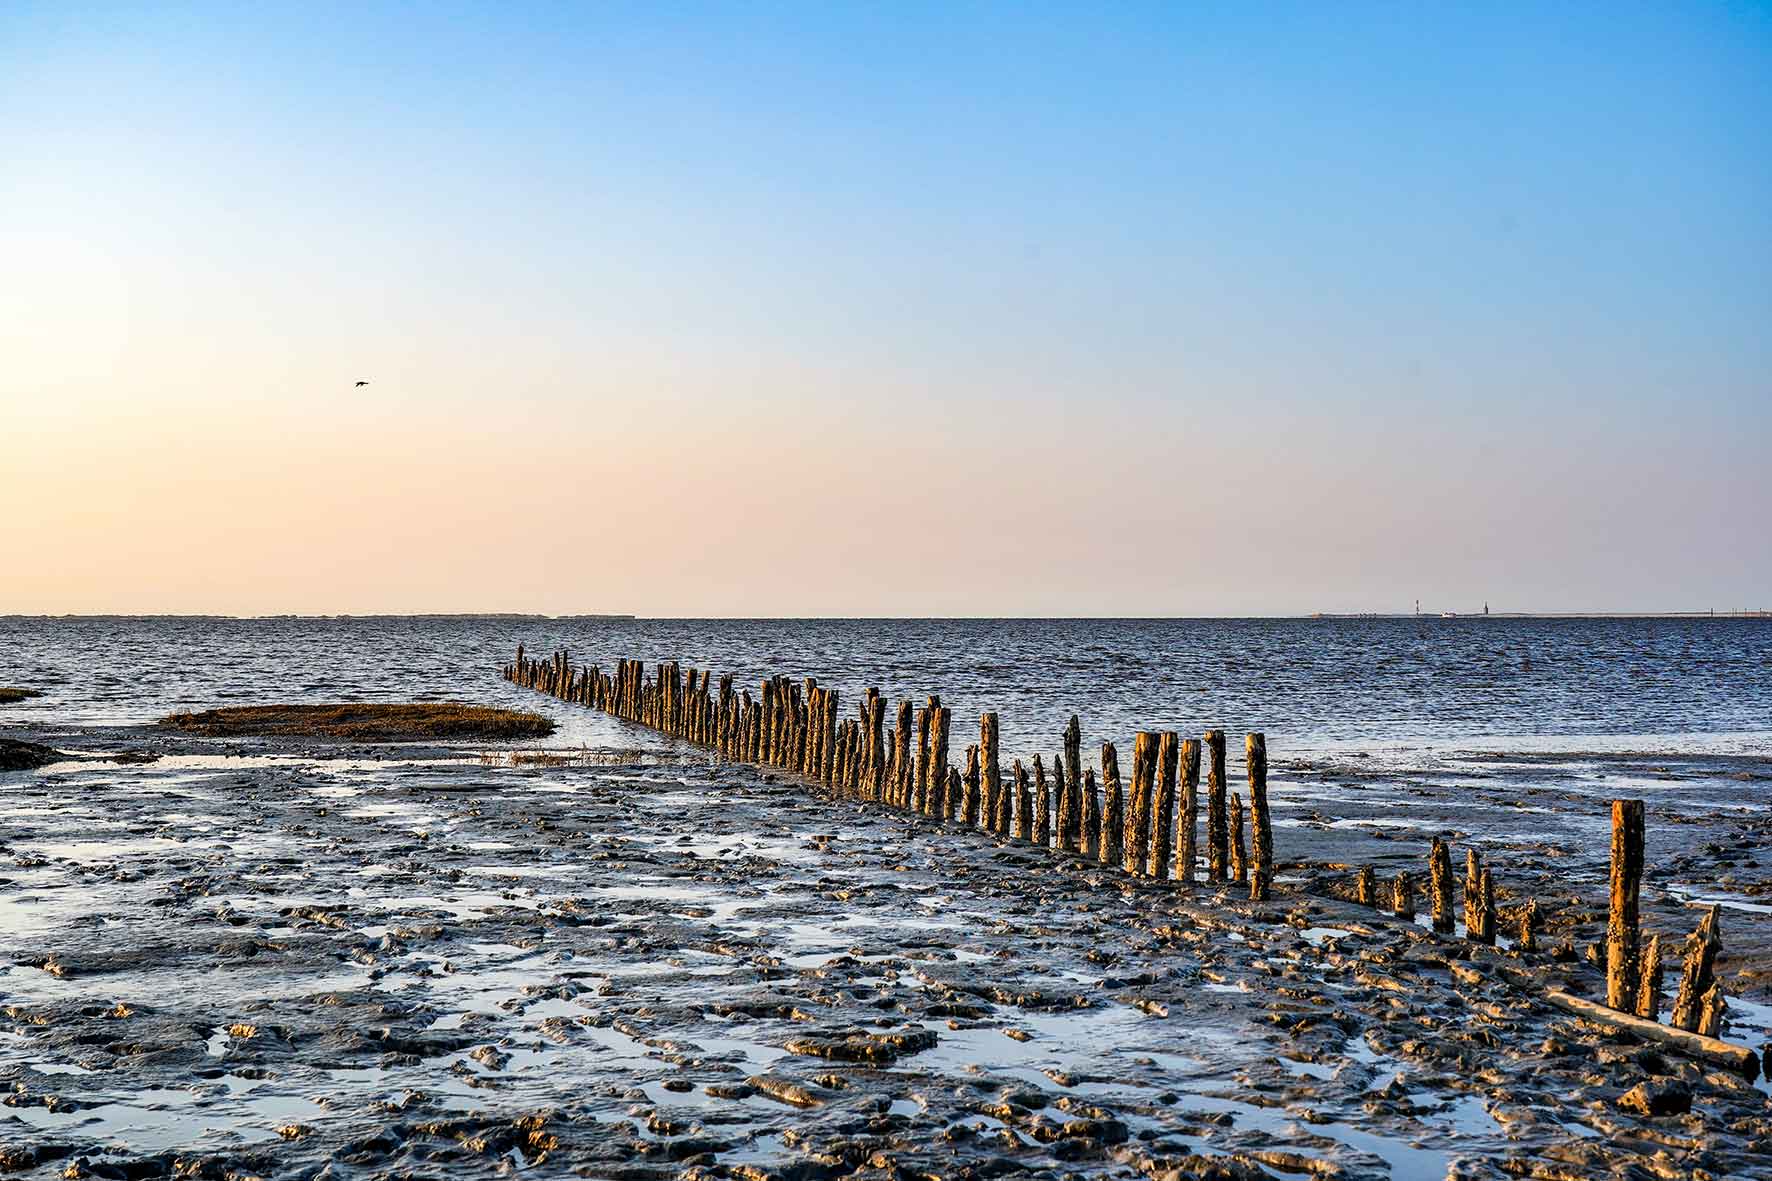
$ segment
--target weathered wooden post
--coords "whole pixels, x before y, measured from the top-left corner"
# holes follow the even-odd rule
[[[1635,1015],[1653,1021],[1658,1021],[1662,998],[1662,946],[1660,933],[1650,936],[1641,959],[1639,975],[1639,989],[1634,1008]]]
[[[1189,738],[1181,743],[1181,782],[1180,817],[1177,844],[1176,878],[1182,883],[1190,885],[1196,881],[1198,814],[1198,788],[1201,759],[1200,741]]]
[[[1273,855],[1271,823],[1267,795],[1267,755],[1264,733],[1252,732],[1246,736],[1246,756],[1251,815],[1251,828],[1254,869],[1251,881],[1251,900],[1264,901],[1269,898],[1273,872],[1272,859]]]
[[[1051,802],[1049,789],[1041,755],[1035,754],[1033,761],[1035,784],[1035,794],[1034,843],[1043,848],[1049,847],[1051,837]]]
[[[1463,903],[1465,924],[1467,937],[1474,939],[1482,924],[1481,880],[1482,862],[1480,853],[1473,847],[1467,847],[1465,874],[1463,888]]]
[[[1413,921],[1416,915],[1414,900],[1414,890],[1411,877],[1407,871],[1400,871],[1393,882],[1393,912],[1397,917]]]
[[[1066,791],[1063,797],[1065,816],[1059,831],[1069,833],[1070,841],[1066,847],[1068,851],[1077,852],[1081,846],[1082,812],[1082,791],[1081,734],[1079,717],[1073,713],[1064,731],[1064,762]]]
[[[1240,794],[1233,792],[1230,796],[1230,805],[1228,813],[1230,836],[1230,868],[1233,882],[1246,885],[1249,880],[1249,864],[1244,841],[1243,808]]]
[[[986,712],[981,715],[979,747],[982,779],[982,799],[986,828],[1002,836],[999,813],[1000,809],[1001,781],[998,751],[999,723],[996,712]]]
[[[895,725],[894,765],[896,774],[896,798],[901,808],[922,810],[913,798],[915,768],[911,751],[911,743],[913,708],[911,701],[906,697],[898,703]]]
[[[1099,802],[1095,772],[1092,768],[1085,768],[1083,787],[1083,852],[1086,857],[1097,860],[1101,859],[1101,810]]]
[[[1639,906],[1640,884],[1644,863],[1644,805],[1641,799],[1617,799],[1612,802],[1612,821],[1610,869],[1610,906],[1606,939],[1607,961],[1607,1006],[1628,1012],[1634,1011],[1639,993]]]
[[[1482,871],[1480,883],[1481,911],[1482,924],[1478,932],[1474,937],[1480,943],[1491,945],[1496,943],[1496,909],[1492,869],[1486,866]]]
[[[977,746],[968,746],[966,751],[967,767],[964,779],[965,788],[963,822],[968,827],[974,827],[978,825],[980,817],[980,776],[979,753]]]
[[[1069,810],[1066,804],[1068,785],[1065,761],[1063,755],[1054,755],[1053,778],[1054,782],[1053,819],[1055,827],[1055,848],[1066,851],[1073,851],[1076,835],[1068,830]]]
[[[1430,855],[1430,877],[1433,929],[1440,934],[1450,934],[1455,930],[1452,871],[1449,849],[1444,840],[1437,836],[1432,839]]]
[[[1376,874],[1370,865],[1365,865],[1359,869],[1356,879],[1356,899],[1362,905],[1376,908],[1377,902]]]
[[[836,748],[840,692],[832,688],[825,695],[823,718],[824,735],[821,744],[821,753],[823,760],[820,777],[827,788],[834,789],[837,785]]]
[[[964,788],[958,769],[950,766],[946,773],[946,795],[944,803],[946,820],[952,821],[957,818],[964,793]],[[946,713],[945,709],[941,712]]]
[[[1154,785],[1157,756],[1157,737],[1152,732],[1140,731],[1136,733],[1124,852],[1124,868],[1127,873],[1142,877],[1147,873],[1154,805]]]
[[[1154,878],[1165,879],[1169,876],[1173,851],[1173,833],[1176,789],[1179,755],[1179,742],[1177,732],[1165,730],[1158,735],[1158,777],[1153,799],[1153,847],[1148,872]]]
[[[1523,952],[1533,952],[1537,951],[1538,905],[1535,898],[1529,898],[1521,910],[1520,927],[1517,948]]]
[[[1110,741],[1102,745],[1101,762],[1106,800],[1104,812],[1100,859],[1109,865],[1120,866],[1124,860],[1124,840],[1125,810],[1116,749]]]
[[[866,797],[878,800],[885,798],[885,753],[883,729],[885,701],[877,688],[869,688],[868,693],[867,734]]]
[[[915,773],[919,798],[926,813],[935,811],[927,802],[934,793],[930,790],[933,785],[930,748],[932,719],[935,711],[934,698],[930,698],[931,704],[918,710],[918,748]]]
[[[1714,964],[1721,949],[1720,928],[1720,907],[1713,904],[1686,943],[1682,973],[1671,1016],[1671,1024],[1680,1029],[1699,1032],[1702,1023],[1704,998],[1715,987]]]
[[[936,703],[931,710],[930,758],[933,775],[946,777],[949,771],[948,741],[951,710]],[[951,819],[962,802],[950,792],[947,802],[948,811],[946,818]],[[931,697],[932,703],[938,699]]]
[[[1033,797],[1027,772],[1020,759],[1015,759],[1013,765],[1013,769],[1017,799],[1017,836],[1023,841],[1032,842],[1034,833],[1033,826]]]

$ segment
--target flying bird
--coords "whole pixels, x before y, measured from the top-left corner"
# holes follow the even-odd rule
[[[359,380],[355,382],[355,388],[360,388],[368,385],[370,383],[366,380]]]

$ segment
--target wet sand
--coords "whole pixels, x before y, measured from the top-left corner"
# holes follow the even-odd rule
[[[55,735],[66,751],[154,747],[151,764],[69,762],[0,779],[0,1168],[25,1176],[448,1175],[805,1178],[856,1176],[1446,1177],[1772,1177],[1772,1114],[1764,1081],[1754,1085],[1586,1025],[1541,1002],[1546,986],[1598,993],[1596,967],[1447,940],[1335,897],[1355,863],[1422,873],[1431,832],[1476,840],[1494,867],[1504,912],[1528,891],[1544,906],[1546,948],[1568,933],[1579,950],[1604,930],[1606,800],[1627,793],[1650,800],[1646,925],[1683,935],[1698,919],[1691,898],[1721,897],[1733,1040],[1757,1046],[1772,1036],[1766,987],[1772,882],[1763,760],[1616,755],[1446,756],[1418,766],[1354,754],[1273,764],[1279,894],[1263,907],[1206,886],[1189,892],[865,806],[831,804],[780,778],[669,746],[522,762],[452,750],[208,741],[128,729]],[[1686,1113],[1645,1115],[1628,1093],[1642,1083]]]

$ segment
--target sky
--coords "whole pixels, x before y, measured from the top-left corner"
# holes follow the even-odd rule
[[[101,5],[0,3],[0,613],[614,612],[656,616],[1253,615],[1343,611],[1723,610],[1772,603],[1772,4],[1023,4]]]

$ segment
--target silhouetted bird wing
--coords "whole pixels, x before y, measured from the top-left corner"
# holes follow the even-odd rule
[[[355,387],[361,387],[365,386],[369,384],[369,382],[365,380],[359,380],[355,382]]]

